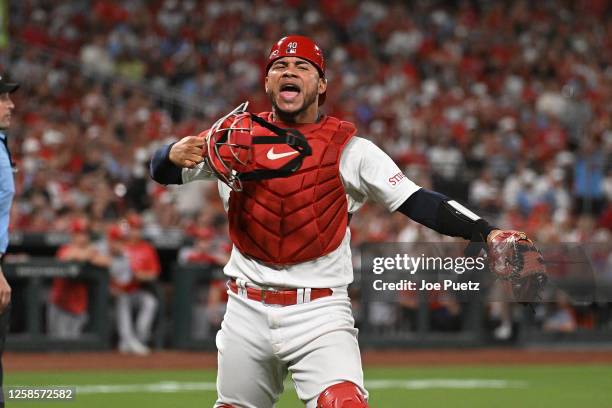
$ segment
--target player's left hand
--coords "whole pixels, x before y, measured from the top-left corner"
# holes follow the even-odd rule
[[[547,281],[546,269],[542,255],[533,242],[524,232],[512,230],[493,230],[487,238],[490,269],[498,279],[509,283],[514,300],[528,303],[541,299],[541,294]]]
[[[0,313],[4,311],[10,302],[11,300],[11,288],[3,274],[1,267],[0,268]]]

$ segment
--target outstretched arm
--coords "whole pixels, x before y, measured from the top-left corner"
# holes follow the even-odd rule
[[[484,249],[490,257],[491,270],[501,279],[509,281],[515,299],[528,302],[538,298],[546,281],[546,273],[541,254],[523,232],[497,229],[471,211],[455,201],[441,194],[421,188],[406,177],[388,155],[371,142],[355,136],[346,146],[341,158],[340,169],[345,189],[352,199],[354,211],[359,206],[354,203],[363,203],[366,197],[374,200],[382,204],[391,211],[399,211],[417,222],[445,235],[465,238],[471,242],[465,250],[465,256],[476,256]]]
[[[462,237],[473,242],[488,242],[489,237],[493,231],[498,230],[486,221],[462,205],[442,194],[421,188],[409,197],[397,210],[417,222],[442,234],[455,237]]]
[[[399,168],[389,156],[371,141],[355,136],[347,145],[342,155],[340,168],[345,189],[354,200],[363,202],[365,197],[378,202],[384,206],[390,211],[399,211],[415,221],[443,234],[480,242],[486,242],[489,234],[495,229],[477,215],[444,195],[421,188],[405,176]]]
[[[470,244],[465,252],[467,256],[476,256],[482,248],[487,250],[491,270],[497,278],[504,282],[508,283],[506,290],[513,295],[514,300],[522,302],[533,302],[540,299],[547,280],[545,264],[542,255],[531,240],[523,232],[511,230],[501,230],[491,226],[484,220],[460,204],[441,194],[424,189],[420,189],[409,197],[397,210],[414,220],[440,233],[451,236],[460,237],[470,240]]]

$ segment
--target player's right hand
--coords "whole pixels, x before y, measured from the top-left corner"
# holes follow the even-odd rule
[[[196,136],[188,136],[181,139],[172,146],[169,154],[169,158],[172,163],[178,167],[185,168],[192,168],[203,161],[204,151],[204,139],[203,134]]]

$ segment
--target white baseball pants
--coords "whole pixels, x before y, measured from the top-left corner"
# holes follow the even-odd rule
[[[265,305],[260,302],[248,299],[229,291],[229,299],[221,330],[217,333],[216,342],[218,350],[217,407],[224,403],[241,408],[273,408],[283,390],[283,381],[290,372],[299,398],[305,403],[307,408],[315,408],[318,395],[330,386],[343,381],[353,382],[365,392],[359,347],[349,299],[345,288],[335,288],[332,295],[309,302],[288,306]]]
[[[56,338],[71,339],[75,339],[79,338],[88,319],[88,313],[78,314],[74,314],[63,309],[52,303],[49,303],[47,309],[47,318],[48,332],[49,336]]]
[[[155,319],[158,303],[156,297],[152,294],[144,290],[138,290],[132,293],[127,293],[119,294],[116,298],[116,312],[117,326],[120,342],[129,342],[135,339],[142,343],[146,343],[149,339],[151,334],[151,330]],[[135,324],[134,325],[132,314],[134,309],[138,310]]]

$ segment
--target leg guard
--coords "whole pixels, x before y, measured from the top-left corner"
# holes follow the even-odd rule
[[[317,408],[368,408],[368,405],[364,395],[357,385],[351,382],[346,381],[331,386],[324,390],[320,395],[317,401]]]

